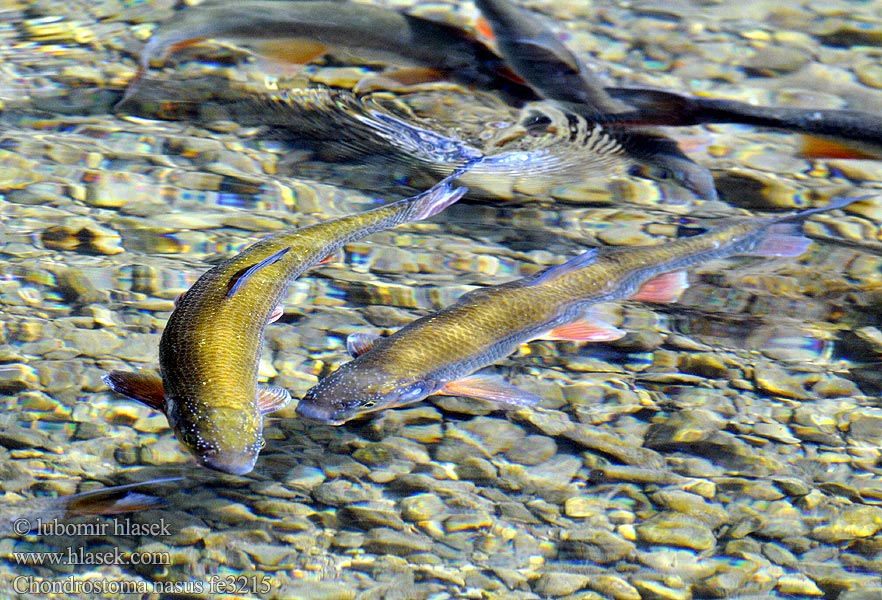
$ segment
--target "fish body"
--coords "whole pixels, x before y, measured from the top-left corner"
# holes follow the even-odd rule
[[[681,126],[715,123],[734,123],[764,127],[809,135],[845,143],[869,157],[882,158],[882,115],[857,110],[759,106],[733,100],[700,97],[652,88],[628,87],[607,89],[611,95],[633,106],[633,110],[601,117],[601,121],[611,127],[648,125]]]
[[[432,216],[460,198],[466,189],[451,187],[447,178],[427,192],[368,211],[267,237],[206,272],[178,301],[159,342],[159,375],[113,371],[105,375],[105,382],[114,390],[164,412],[179,441],[206,467],[233,474],[251,472],[262,445],[262,415],[284,407],[291,399],[286,389],[258,386],[258,366],[266,325],[282,315],[279,305],[290,283],[308,268],[317,263],[348,242],[395,225]]]
[[[466,395],[517,405],[533,404],[539,399],[474,372],[512,353],[520,344],[535,339],[614,340],[625,334],[586,311],[593,304],[624,299],[673,302],[687,285],[682,270],[704,262],[737,254],[754,253],[764,255],[789,256],[801,254],[809,240],[789,230],[809,215],[855,201],[848,198],[825,207],[791,215],[759,219],[743,219],[713,228],[709,232],[658,246],[591,251],[526,278],[466,293],[453,305],[410,323],[389,337],[350,340],[349,346],[355,358],[311,387],[296,409],[301,417],[337,425],[368,412],[416,402],[435,393]]]
[[[305,63],[329,52],[337,56],[379,61],[390,64],[435,69],[470,83],[508,89],[527,98],[536,98],[531,89],[518,84],[503,60],[493,50],[464,31],[450,25],[371,5],[321,0],[286,2],[270,0],[247,0],[240,2],[209,2],[181,11],[159,26],[140,54],[139,74],[125,95],[130,95],[139,79],[149,68],[151,60],[162,58],[176,50],[208,38],[215,38],[253,45],[258,53],[290,62]]]
[[[158,484],[181,481],[181,477],[154,479],[142,482],[109,487],[60,497],[35,498],[18,502],[0,505],[0,535],[25,534],[40,524],[85,515],[107,515],[144,510],[161,506],[165,503],[164,499],[155,496],[137,493],[136,489],[153,488]]]

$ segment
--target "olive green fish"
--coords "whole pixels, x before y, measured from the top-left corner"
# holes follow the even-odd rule
[[[402,223],[419,220],[438,213],[464,195],[466,188],[451,188],[449,177],[424,193],[358,214],[266,237],[239,254],[206,272],[177,302],[162,335],[159,350],[160,375],[136,372],[111,371],[103,379],[112,390],[140,401],[165,414],[179,441],[206,467],[233,474],[250,473],[262,446],[263,415],[286,406],[291,398],[285,389],[258,385],[258,365],[266,325],[282,315],[281,301],[292,280],[346,243]]]
[[[758,219],[740,219],[714,227],[711,231],[658,246],[591,250],[564,263],[519,280],[466,293],[453,305],[413,322],[387,337],[353,333],[346,344],[355,358],[311,387],[297,407],[298,416],[336,426],[365,413],[417,402],[434,393],[468,396],[511,405],[529,406],[541,400],[494,377],[472,373],[512,353],[520,344],[535,339],[606,341],[617,339],[625,334],[589,310],[593,304],[624,299],[673,303],[688,285],[683,268],[736,254],[754,254],[764,256],[794,256],[802,254],[809,242],[796,227],[804,218],[819,212],[841,207],[862,198],[845,198],[824,207],[806,210],[795,214]]]

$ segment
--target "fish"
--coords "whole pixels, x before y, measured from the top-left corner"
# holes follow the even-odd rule
[[[516,75],[532,87],[541,97],[558,103],[564,108],[599,124],[604,124],[602,116],[617,124],[616,114],[631,111],[628,103],[609,93],[600,80],[580,59],[571,52],[543,22],[505,0],[475,0],[475,4],[489,23],[497,48]],[[641,129],[636,126],[620,133],[617,140],[628,154],[642,163],[642,168],[634,169],[633,174],[660,181],[671,179],[700,197],[709,200],[716,200],[718,196],[713,177],[708,169],[696,163],[681,151],[675,141],[660,132]]]
[[[259,55],[290,63],[305,63],[329,53],[345,58],[372,60],[414,69],[426,69],[422,74],[415,70],[401,79],[437,79],[440,74],[475,85],[509,90],[513,96],[535,99],[535,94],[514,75],[501,57],[484,43],[458,27],[385,8],[366,4],[320,0],[301,0],[293,2],[274,0],[250,0],[231,2],[223,0],[205,3],[179,12],[159,26],[140,52],[138,70],[118,106],[133,94],[154,60],[162,59],[179,50],[209,38],[249,44]]]
[[[599,121],[610,127],[624,126],[629,127],[646,125],[679,126],[719,123],[743,124],[781,130],[805,135],[803,154],[812,157],[858,158],[882,159],[882,115],[858,110],[763,106],[755,105],[733,100],[689,95],[661,89],[641,87],[614,87],[608,89],[610,94],[632,106],[631,110],[597,117]],[[817,140],[826,140],[832,143],[824,147]]]
[[[364,332],[356,332],[347,339],[347,347],[353,358],[308,390],[295,409],[299,417],[324,424],[339,425],[367,413],[414,403],[434,394],[448,394],[472,397],[514,407],[530,407],[541,401],[537,395],[521,390],[496,377],[475,372],[514,352],[520,344],[537,339],[584,341],[614,341],[626,333],[604,319],[594,305],[624,299],[662,303],[675,302],[689,285],[684,269],[709,261],[743,253],[764,256],[798,256],[811,241],[802,235],[798,225],[810,215],[842,207],[868,197],[848,197],[835,200],[827,205],[788,215],[763,218],[741,218],[719,224],[707,231],[657,246],[589,250],[565,262],[519,280],[467,292],[452,305],[417,320],[386,337]]]
[[[139,401],[165,414],[178,440],[204,467],[239,476],[252,470],[263,445],[263,415],[285,408],[291,398],[286,389],[258,384],[258,365],[266,326],[282,316],[281,301],[290,283],[307,269],[325,259],[344,244],[390,227],[430,217],[460,199],[467,189],[450,185],[455,173],[423,193],[364,212],[265,237],[242,252],[207,271],[178,300],[162,334],[159,346],[159,374],[148,372],[111,371],[104,376],[104,382],[117,393]]]
[[[152,488],[160,484],[181,481],[184,477],[154,478],[147,481],[109,487],[65,496],[38,498],[0,505],[0,535],[25,534],[30,532],[41,523],[48,523],[56,520],[60,521],[80,516],[95,515],[108,515],[145,510],[162,506],[167,502],[161,497],[134,492],[138,489]]]

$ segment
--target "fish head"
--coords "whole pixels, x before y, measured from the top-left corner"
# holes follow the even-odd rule
[[[444,383],[430,379],[409,378],[396,378],[381,369],[362,369],[357,360],[346,364],[336,371],[323,379],[307,392],[296,408],[296,414],[302,418],[325,424],[339,425],[364,414],[394,407],[415,403],[436,392]]]
[[[262,433],[262,417],[256,409],[250,410],[237,407],[203,405],[198,412],[175,410],[168,410],[169,421],[178,440],[197,460],[200,464],[211,469],[234,475],[242,475],[252,471],[264,443]]]

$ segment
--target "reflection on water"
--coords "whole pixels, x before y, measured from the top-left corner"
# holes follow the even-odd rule
[[[675,304],[616,303],[602,309],[628,335],[608,344],[536,341],[487,369],[544,399],[538,408],[505,411],[485,402],[445,395],[334,428],[295,419],[293,406],[266,418],[265,447],[253,473],[237,478],[195,467],[158,412],[110,393],[100,378],[111,368],[156,369],[159,337],[176,299],[206,270],[267,234],[370,208],[432,184],[443,172],[378,151],[327,144],[322,133],[266,128],[254,123],[185,118],[266,92],[264,64],[212,43],[191,48],[149,74],[140,116],[114,116],[112,107],[135,70],[135,55],[155,22],[172,16],[171,1],[63,3],[48,1],[0,3],[0,337],[2,525],[41,518],[44,525],[3,534],[2,597],[121,597],[127,594],[292,598],[771,598],[874,598],[882,595],[880,448],[882,444],[879,215],[878,200],[812,219],[805,231],[818,242],[795,259],[740,258],[703,264],[689,272],[690,289]],[[715,176],[722,200],[704,203],[674,182],[636,177],[629,168],[511,178],[473,172],[470,197],[431,220],[359,239],[290,286],[281,320],[268,328],[260,377],[299,396],[347,359],[345,337],[357,330],[390,332],[478,287],[520,278],[593,247],[662,244],[682,234],[685,222],[825,204],[833,196],[869,194],[882,179],[878,160],[811,159],[799,154],[797,137],[743,126],[716,125],[666,131]],[[877,3],[714,5],[684,2],[631,5],[563,3],[537,5],[571,47],[598,61],[609,81],[720,95],[762,105],[882,107],[876,55],[882,16]],[[389,95],[425,127],[484,148],[523,135],[520,113],[490,91],[432,83]],[[162,477],[185,477],[139,490],[168,502],[121,514],[56,514],[64,495]],[[318,82],[346,88],[376,69],[335,57],[271,82],[282,87]],[[446,3],[423,3],[418,14],[450,14]]]

